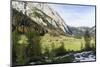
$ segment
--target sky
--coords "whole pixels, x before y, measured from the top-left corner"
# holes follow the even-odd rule
[[[95,26],[95,6],[89,6],[75,5],[66,5],[62,4],[64,5],[58,4],[49,4],[51,7],[52,8],[59,13],[59,15],[63,18],[67,25],[73,26],[76,27],[83,26],[90,27]]]

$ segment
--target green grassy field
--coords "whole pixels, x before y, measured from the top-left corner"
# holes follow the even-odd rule
[[[66,36],[61,36],[63,35],[57,36],[52,36],[49,34],[45,34],[45,36],[42,36],[40,42],[42,49],[42,53],[44,53],[46,48],[50,49],[48,50],[50,51],[55,48],[59,48],[63,43],[65,49],[67,50],[65,51],[70,51],[68,50],[73,51],[71,50],[76,51],[80,51],[83,47],[84,49],[85,44],[83,36],[81,39],[77,39],[73,37],[69,36],[68,37]],[[92,37],[91,43],[92,45],[90,46],[95,45],[95,41]]]

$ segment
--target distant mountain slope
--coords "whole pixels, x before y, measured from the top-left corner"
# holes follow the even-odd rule
[[[90,35],[95,36],[95,30],[96,30],[95,26],[91,27],[75,27],[69,26],[70,30],[72,31],[73,35],[78,36],[83,36],[86,30],[88,30],[90,33]]]
[[[55,32],[56,34],[60,33],[61,34],[65,34],[65,33],[69,34],[73,34],[72,33],[68,26],[58,13],[48,5],[43,3],[39,3],[27,2],[19,2],[13,1],[12,4],[12,8],[18,11],[19,12],[23,13],[22,14],[27,16],[28,17],[36,23],[44,28],[49,32]]]
[[[96,35],[96,26],[93,26],[90,30],[91,35],[94,36]]]
[[[86,30],[92,29],[88,27],[74,27],[70,26],[70,30],[72,31],[73,35],[78,36],[83,36]]]

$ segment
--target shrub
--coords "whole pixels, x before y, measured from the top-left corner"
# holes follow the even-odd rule
[[[61,42],[61,46],[59,48],[55,49],[56,56],[60,56],[66,54],[66,50],[64,46],[64,44],[65,43]]]

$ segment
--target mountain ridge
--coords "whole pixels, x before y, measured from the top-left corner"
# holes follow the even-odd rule
[[[46,4],[43,4],[39,3],[41,4],[36,3],[26,2],[12,2],[13,7],[11,8],[18,10],[16,11],[22,12],[22,13],[27,15],[29,17],[36,22],[37,22],[37,24],[47,27],[49,27],[49,26],[53,28],[53,27],[56,28],[57,31],[69,34],[73,34],[72,33],[68,26],[65,22],[56,11],[54,11],[51,7]]]

